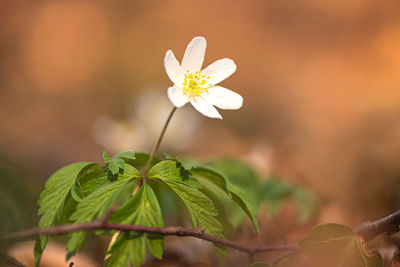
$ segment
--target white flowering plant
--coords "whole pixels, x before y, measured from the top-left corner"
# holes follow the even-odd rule
[[[169,235],[190,236],[213,242],[223,253],[228,247],[248,253],[252,257],[256,252],[275,251],[289,251],[281,259],[300,262],[305,258],[297,258],[301,253],[311,258],[329,257],[340,261],[337,266],[382,266],[380,256],[365,249],[358,235],[345,226],[332,224],[317,227],[296,246],[246,246],[226,239],[226,232],[223,228],[228,224],[235,229],[240,226],[244,219],[238,215],[246,215],[257,233],[260,232],[256,215],[261,202],[266,202],[270,208],[271,215],[276,215],[284,200],[290,198],[298,205],[300,221],[306,221],[316,212],[316,198],[307,190],[290,185],[277,178],[267,179],[266,183],[260,183],[251,168],[235,160],[225,160],[202,164],[183,161],[166,153],[160,157],[156,157],[168,125],[177,109],[190,102],[195,109],[206,117],[223,119],[216,108],[233,110],[240,109],[243,104],[242,96],[218,84],[235,72],[236,66],[233,60],[225,58],[216,61],[202,70],[206,46],[206,39],[202,37],[195,37],[187,47],[180,64],[171,50],[167,51],[164,59],[165,69],[173,85],[167,89],[167,94],[173,106],[159,137],[151,153],[144,153],[125,151],[111,157],[107,152],[103,153],[104,163],[80,162],[66,166],[55,172],[47,181],[38,201],[40,218],[38,231],[34,233],[37,237],[34,250],[35,258],[35,266],[39,266],[42,253],[47,245],[49,235],[69,233],[69,240],[66,246],[68,261],[82,247],[89,230],[94,230],[97,235],[111,237],[104,259],[104,266],[140,266],[145,262],[147,249],[156,259],[162,259],[164,237]],[[165,205],[159,201],[161,192],[174,195],[185,205],[193,228],[165,227]],[[280,265],[280,259],[272,262],[259,263],[253,266],[292,266],[286,261],[285,265]],[[58,226],[63,222],[63,217],[71,224]],[[352,262],[353,265],[342,265],[343,262]],[[310,266],[307,259],[305,264],[295,266]]]

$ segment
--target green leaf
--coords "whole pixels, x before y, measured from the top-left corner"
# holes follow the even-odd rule
[[[268,206],[270,215],[272,217],[276,216],[280,210],[285,200],[289,200],[296,206],[298,217],[298,223],[304,223],[317,213],[318,209],[318,204],[316,196],[309,189],[302,187],[291,185],[282,179],[278,177],[273,176],[268,178],[262,187],[261,192],[262,200],[264,200]]]
[[[273,200],[282,199],[290,194],[291,189],[287,182],[284,181],[275,177],[269,177],[261,188],[262,194],[263,199],[269,200]]]
[[[127,165],[123,174],[118,175],[118,180],[109,182],[98,188],[87,196],[77,205],[76,210],[71,216],[70,219],[76,223],[82,223],[89,222],[97,218],[102,217],[113,203],[124,186],[134,178],[139,178],[140,174],[134,167]],[[81,247],[86,236],[86,231],[80,231],[72,234],[67,246],[67,259],[73,256]]]
[[[276,199],[268,201],[267,205],[268,205],[269,216],[272,218],[276,217],[279,213],[281,210],[284,203],[284,200],[282,199]]]
[[[234,233],[237,229],[247,217],[247,214],[232,200],[232,196],[214,183],[211,182],[207,179],[197,176],[193,176],[203,185],[203,189],[199,190],[212,200],[219,214],[217,218],[223,225],[224,233]]]
[[[141,214],[135,221],[136,224],[146,225],[147,226],[164,227],[164,223],[160,207],[156,196],[154,192],[150,186],[146,184],[142,185],[143,191],[141,210]],[[163,246],[164,237],[160,235],[150,234],[146,234],[147,239],[147,243],[149,247],[150,252],[152,253],[155,258],[161,259],[163,254],[162,246]]]
[[[133,151],[125,151],[118,154],[112,158],[104,151],[103,154],[104,161],[107,165],[111,173],[110,178],[115,178],[114,176],[125,169],[125,160],[123,159],[129,160],[133,160],[135,159],[135,155]]]
[[[132,165],[133,166],[139,170],[143,170],[144,166],[145,167],[150,156],[148,153],[139,152],[135,152],[135,159],[133,160],[124,158],[125,162]],[[156,157],[154,157],[150,165],[151,167],[161,161]]]
[[[122,178],[120,179],[138,178],[141,178],[141,174],[136,168],[129,164],[126,164],[123,172],[118,175]]]
[[[180,171],[175,162],[168,160],[167,161],[163,161],[158,163],[150,169],[150,170],[147,175],[148,178],[158,178],[168,180],[182,181],[182,179],[180,175]]]
[[[254,225],[257,232],[258,232],[258,224],[254,214],[256,214],[255,209],[252,204],[245,191],[236,186],[225,179],[225,177],[218,172],[210,168],[202,167],[197,167],[192,170],[194,177],[199,180],[199,182],[203,184],[207,190],[202,190],[213,199],[217,198],[221,203],[224,207],[222,213],[228,212],[229,216],[225,215],[233,227],[238,227],[238,224],[243,220],[246,215],[251,219]],[[211,182],[218,187],[224,191],[217,193],[206,181]],[[227,194],[228,198],[224,198],[223,192]],[[213,197],[208,193],[214,193],[215,197]],[[219,205],[219,210],[221,210],[221,205]],[[214,203],[218,204],[218,200]],[[229,211],[224,209],[229,209]]]
[[[318,209],[317,199],[315,195],[309,190],[305,188],[299,187],[295,187],[292,191],[291,199],[295,205],[296,205],[298,214],[299,222],[303,223],[309,220],[312,216],[316,214]]]
[[[108,181],[105,173],[104,175],[104,166],[97,164],[93,163],[88,165],[82,169],[77,178],[74,185],[71,190],[71,195],[75,201],[79,202],[87,195],[98,187],[102,185]]]
[[[126,224],[142,225],[146,226],[163,227],[164,225],[160,207],[156,195],[150,186],[144,183],[136,194],[119,209],[116,211],[110,219],[111,222]],[[150,252],[157,258],[161,259],[163,252],[162,248],[163,242],[163,236],[152,234],[143,234],[141,238],[144,238],[147,242]],[[133,253],[134,251],[128,252]],[[114,252],[118,254],[119,252]]]
[[[157,199],[151,187],[147,184],[143,184],[139,191],[114,214],[110,220],[110,221],[115,222],[126,224],[132,224],[150,226],[161,227],[165,226],[163,220],[160,207]],[[145,234],[149,248],[151,252],[154,256],[158,258],[162,258],[162,254],[163,236],[149,234]]]
[[[144,262],[146,254],[145,240],[145,236],[134,237],[130,237],[130,233],[125,233],[117,240],[111,249],[110,253],[114,254],[106,263],[106,267],[130,267],[128,266],[138,267]]]
[[[163,227],[164,225],[159,204],[155,194],[151,187],[145,183],[144,183],[136,194],[115,212],[110,219],[111,222],[115,222],[123,224],[137,224],[151,226]]]
[[[109,164],[109,168],[112,174],[114,175],[118,173],[119,173],[119,171],[124,169],[125,165],[125,164],[124,160],[117,158],[115,159],[113,159]]]
[[[103,153],[104,164],[105,163],[107,164],[111,162],[111,158],[105,150]]]
[[[159,259],[162,259],[163,255],[163,248],[164,238],[162,237],[158,237],[147,235],[147,243],[150,251],[153,256]]]
[[[252,222],[255,229],[258,234],[260,233],[258,224],[256,216],[256,212],[253,206],[250,202],[249,200],[246,192],[240,188],[232,184],[228,184],[229,191],[232,195],[232,199],[243,209],[248,216]]]
[[[281,179],[274,177],[269,177],[261,188],[261,196],[263,200],[267,203],[270,217],[273,218],[277,216],[283,205],[284,201],[291,193],[291,188],[289,184]]]
[[[198,164],[194,162],[183,162],[178,159],[178,157],[174,157],[169,154],[166,151],[164,154],[166,159],[169,160],[176,162],[176,166],[179,170],[180,172],[180,176],[181,176],[183,180],[187,180],[192,174],[190,170],[196,167],[197,167]]]
[[[261,203],[261,185],[259,184],[258,177],[253,169],[248,165],[238,160],[230,159],[221,159],[207,164],[220,173],[226,179],[228,190],[232,196],[232,198],[237,205],[246,213],[251,220],[257,232],[259,232],[256,217],[257,210]]]
[[[172,180],[166,180],[158,179],[163,183],[171,189],[181,198],[188,210],[192,221],[193,227],[196,228],[200,227],[208,233],[216,236],[223,237],[222,232],[222,226],[220,222],[215,218],[218,214],[212,201],[206,196],[198,190],[186,184]]]
[[[190,170],[195,178],[203,178],[213,183],[229,194],[227,183],[225,177],[218,173],[218,172],[206,167],[196,167]]]
[[[177,166],[176,162],[174,161],[167,160],[158,163],[150,169],[150,170],[147,176],[149,178],[158,178],[164,180],[168,180],[180,182],[190,185],[191,187],[198,188],[198,189],[203,187],[202,186],[197,180],[192,177],[185,179],[181,176],[181,168]]]
[[[94,191],[98,188],[109,182],[109,180],[106,174],[98,177],[94,179],[88,181],[84,183],[82,183],[78,181],[72,189],[71,194],[74,200],[78,202],[82,201],[87,195]]]
[[[226,178],[228,182],[232,183],[242,188],[248,192],[252,192],[252,199],[257,200],[260,189],[259,180],[257,175],[251,166],[239,160],[233,159],[220,159],[209,163],[206,165],[211,167]]]
[[[53,226],[58,218],[61,216],[64,204],[71,190],[75,183],[75,181],[82,169],[91,164],[87,162],[79,162],[63,167],[52,175],[47,181],[45,185],[45,188],[41,194],[38,203],[39,207],[38,214],[42,216],[39,222],[39,228],[47,228]],[[38,266],[40,261],[41,255],[47,244],[48,240],[48,236],[41,236],[36,239],[34,251],[35,257],[35,266]]]
[[[337,224],[324,224],[316,227],[302,240],[299,243],[300,250],[307,255],[309,263],[314,266],[338,267],[383,267],[381,256],[366,250],[364,242],[361,237],[354,234],[351,229],[343,225]]]
[[[116,158],[125,159],[135,160],[136,158],[135,153],[133,151],[129,150],[125,151],[124,151],[120,153],[115,156]]]

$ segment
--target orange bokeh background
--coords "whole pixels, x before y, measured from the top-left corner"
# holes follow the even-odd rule
[[[238,111],[222,111],[224,121],[215,121],[201,116],[187,107],[180,110],[179,124],[171,125],[171,135],[166,137],[164,149],[205,159],[226,155],[238,157],[253,164],[262,173],[277,173],[296,183],[305,184],[317,193],[321,201],[321,221],[333,221],[352,225],[384,215],[397,207],[400,202],[397,185],[400,175],[400,4],[398,0],[376,1],[371,0],[231,1],[89,1],[18,1],[0,1],[0,156],[19,164],[31,172],[33,179],[25,177],[34,194],[38,194],[46,177],[63,165],[77,161],[101,161],[102,150],[109,149],[102,140],[107,139],[107,144],[141,150],[150,149],[159,124],[147,121],[163,121],[168,113],[153,112],[161,100],[146,100],[147,107],[138,109],[145,94],[167,99],[166,90],[171,83],[164,71],[163,58],[166,51],[172,49],[180,61],[187,43],[195,36],[202,35],[208,40],[205,65],[224,57],[235,59],[238,71],[221,85],[240,93],[244,98],[244,107]],[[127,129],[122,126],[111,142],[103,127],[98,128],[98,119],[104,115],[117,121],[133,121],[133,135],[123,133]],[[179,127],[185,127],[185,120],[196,120],[196,129],[181,137]],[[144,127],[150,128],[150,138],[145,140],[147,133],[137,134]],[[174,144],[185,138],[185,145]],[[135,141],[125,140],[136,137]]]

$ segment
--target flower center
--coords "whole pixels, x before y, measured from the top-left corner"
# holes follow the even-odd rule
[[[201,75],[201,71],[197,71],[193,73],[189,73],[188,69],[185,74],[185,77],[183,83],[183,90],[184,94],[191,98],[194,98],[201,95],[202,92],[208,92],[208,91],[204,86],[206,85],[207,81],[210,77],[205,75]],[[211,84],[208,85],[211,86]]]

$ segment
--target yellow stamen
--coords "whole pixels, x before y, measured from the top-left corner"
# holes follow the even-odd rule
[[[187,69],[182,86],[183,84],[183,90],[184,94],[188,96],[190,98],[195,98],[199,96],[204,92],[208,92],[209,91],[205,88],[204,88],[210,76],[206,77],[206,75],[202,75],[200,71],[195,71],[194,73],[190,73]]]

